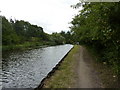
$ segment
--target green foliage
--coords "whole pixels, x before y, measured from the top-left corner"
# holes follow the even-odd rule
[[[51,41],[54,42],[55,45],[64,44],[65,43],[65,39],[61,34],[57,33],[52,33],[51,37]]]
[[[14,22],[11,18],[10,22],[3,16],[0,16],[1,17],[2,17],[2,45],[8,46],[12,47],[10,46],[14,46],[19,44],[23,44],[27,42],[39,42],[43,43],[43,41],[49,42],[50,41],[49,38],[50,35],[45,33],[43,30],[43,28],[36,25],[33,25],[28,22],[21,20],[20,21],[16,20]]]
[[[19,39],[19,38],[16,33],[12,26],[5,17],[2,17],[2,41],[4,45],[8,45],[14,43],[18,43]]]
[[[71,32],[69,31],[66,32],[62,31],[59,33],[56,32],[51,34],[50,38],[51,42],[52,42],[56,45],[63,44],[72,44],[73,42],[73,38],[71,37],[73,37]]]
[[[32,25],[28,22],[22,21],[24,20],[19,21],[17,20],[14,24],[13,22],[13,26],[18,36],[19,36],[23,39],[21,40],[25,39],[23,40],[27,41],[25,40],[29,41],[33,40],[34,37],[36,37],[40,39],[40,40],[43,39],[41,40],[45,39],[45,34],[44,36],[45,32],[44,34],[43,29],[42,27],[38,27],[37,25]],[[30,38],[31,38],[31,39],[30,40]],[[38,39],[38,41],[39,41],[39,40]]]
[[[73,31],[73,35],[75,39],[75,41],[79,41],[80,43],[88,46],[95,49],[96,51],[99,55],[101,59],[99,60],[102,61],[106,62],[110,65],[112,65],[115,70],[116,73],[120,73],[120,58],[119,54],[120,48],[120,16],[119,18],[120,12],[120,3],[96,3],[90,2],[92,3],[82,3],[83,8],[78,15],[74,17],[73,21],[71,22],[73,26],[71,28],[72,33]],[[77,4],[77,8],[79,5],[80,4]]]
[[[52,33],[51,35],[44,32],[42,27],[35,25],[33,25],[28,22],[21,20],[20,21],[18,20],[13,21],[11,18],[9,22],[4,16],[0,16],[2,17],[2,27],[3,25],[2,30],[3,34],[2,35],[2,40],[3,50],[10,50],[22,48],[31,47],[45,45],[56,45],[68,43],[72,43],[71,32],[68,31],[66,34],[63,30],[61,33]]]
[[[73,44],[73,36],[71,31],[66,31],[68,32],[61,31],[60,34],[61,35],[63,36],[65,40],[63,41],[67,44]]]

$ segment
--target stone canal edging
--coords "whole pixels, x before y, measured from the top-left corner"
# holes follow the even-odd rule
[[[60,61],[61,62],[57,62],[59,63],[47,74],[45,78],[44,77],[40,83],[40,85],[36,88],[33,90],[38,90],[42,89],[43,85],[44,87],[45,81],[46,80],[52,76],[55,72],[57,70],[58,70],[59,67],[62,63],[71,50],[75,47],[73,46],[67,53]]]

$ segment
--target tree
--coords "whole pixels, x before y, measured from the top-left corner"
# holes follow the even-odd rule
[[[19,38],[13,28],[11,24],[6,18],[2,16],[2,44],[4,45],[15,44],[19,42]]]
[[[73,21],[71,22],[73,26],[71,27],[71,31],[72,31],[74,36],[77,40],[78,41],[82,44],[87,45],[89,47],[93,48],[98,52],[101,59],[99,60],[104,61],[111,65],[115,65],[114,66],[115,69],[117,66],[117,70],[116,68],[115,71],[120,73],[120,56],[118,56],[120,49],[120,16],[119,18],[120,12],[120,2],[116,3],[98,3],[92,2],[90,3],[86,2],[81,4],[83,7],[83,8],[78,15],[74,17]],[[78,3],[76,7],[79,7],[79,5]]]
[[[64,42],[65,40],[65,38],[59,33],[52,33],[51,37],[51,41],[55,43],[57,45],[66,43]]]

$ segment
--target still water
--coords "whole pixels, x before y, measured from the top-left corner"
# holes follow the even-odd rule
[[[62,45],[49,47],[36,49],[23,51],[21,53],[20,51],[16,52],[8,53],[10,54],[6,57],[2,59],[2,79],[0,79],[0,82],[2,82],[2,86],[6,88],[35,88],[39,85],[42,80],[52,69],[52,68],[56,66],[60,61],[68,52],[73,46],[74,45],[65,44],[67,45]]]

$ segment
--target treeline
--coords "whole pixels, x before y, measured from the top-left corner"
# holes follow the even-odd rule
[[[13,19],[7,20],[4,16],[0,16],[2,19],[2,42],[3,50],[8,49],[6,50],[11,49],[13,49],[27,47],[39,46],[44,45],[56,45],[70,43],[71,41],[71,34],[68,30],[68,32],[61,31],[60,33],[55,33],[57,32],[50,34],[48,34],[44,32],[42,27],[35,25],[33,25],[28,22],[21,20],[11,20]]]
[[[22,20],[18,21],[20,20],[13,21],[11,18],[10,22],[4,17],[2,17],[2,44],[5,45],[17,44],[21,44],[27,41],[40,41],[44,40],[47,41],[48,39],[48,37],[46,37],[47,35],[48,34],[44,33],[43,28],[36,25],[32,25],[28,22],[26,22]]]
[[[89,3],[85,2],[87,3],[79,3],[74,6],[74,8],[79,8],[81,5],[83,8],[79,13],[79,14],[74,17],[72,22],[71,22],[73,26],[72,25],[71,30],[73,33],[74,34],[73,37],[76,43],[77,42],[81,42],[79,43],[85,45],[88,47],[92,48],[97,55],[100,58],[96,59],[102,62],[106,63],[111,66],[113,67],[114,72],[120,75],[120,2],[116,3],[115,2],[111,3],[97,3],[93,2]]]

